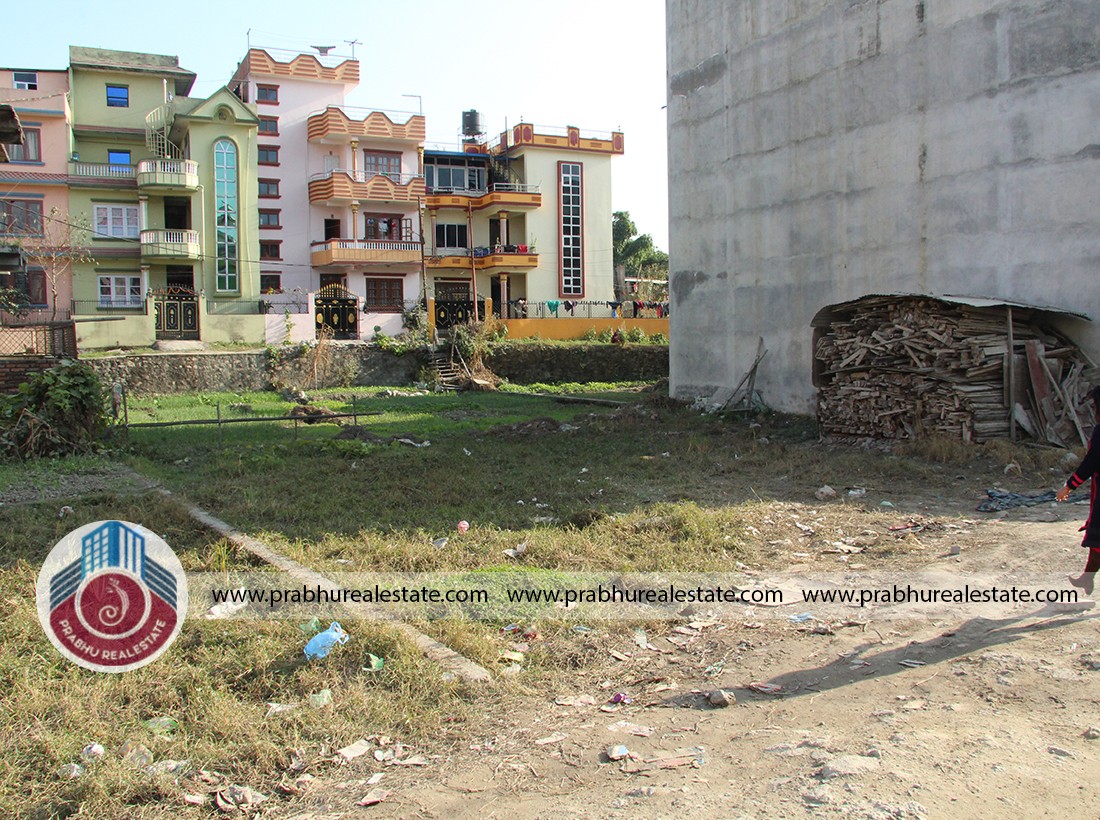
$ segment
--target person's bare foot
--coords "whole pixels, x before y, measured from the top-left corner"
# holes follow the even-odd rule
[[[1088,595],[1093,595],[1095,578],[1096,573],[1083,572],[1079,577],[1070,576],[1068,579],[1071,585],[1081,589]]]

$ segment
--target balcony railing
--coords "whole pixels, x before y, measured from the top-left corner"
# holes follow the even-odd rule
[[[70,162],[69,167],[70,176],[80,178],[113,179],[134,179],[136,175],[136,169],[134,165],[102,163]]]
[[[421,243],[416,241],[392,240],[333,239],[313,243],[311,258],[313,264],[317,266],[336,264],[411,262],[419,262],[421,258]]]
[[[367,250],[420,251],[420,242],[411,241],[332,239],[313,243],[315,249],[319,246],[326,246],[330,249],[337,250]]]
[[[427,266],[433,268],[458,269],[469,270],[471,266],[471,256],[474,269],[485,270],[500,267],[532,269],[538,267],[538,257],[534,250],[525,245],[508,245],[493,247],[476,247],[472,249],[458,248],[435,249],[434,255],[427,257]]]
[[[162,258],[180,258],[193,259],[198,258],[201,252],[200,243],[200,236],[198,231],[182,229],[154,229],[140,232],[141,254],[144,256]]]
[[[541,186],[536,184],[500,183],[494,183],[485,188],[481,188],[457,186],[432,186],[427,189],[429,194],[459,194],[479,196],[489,193],[526,193],[537,194],[541,193]]]
[[[139,174],[149,173],[172,174],[183,174],[198,175],[198,162],[193,160],[171,159],[151,159],[139,161],[137,168]]]
[[[137,168],[137,179],[139,186],[178,187],[192,189],[197,189],[199,181],[198,175],[199,167],[198,161],[178,159],[162,159],[147,159],[139,162]]]
[[[355,171],[348,169],[334,169],[332,170],[312,175],[309,180],[323,180],[339,174],[347,175],[353,182],[366,183],[380,177],[387,179],[399,186],[405,186],[418,179],[422,179],[422,175],[414,174],[402,174]]]

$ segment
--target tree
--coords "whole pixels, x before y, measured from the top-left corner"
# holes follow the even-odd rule
[[[58,285],[64,276],[70,275],[74,264],[95,264],[89,243],[90,229],[86,216],[81,215],[75,217],[55,207],[44,218],[39,235],[28,234],[18,239],[29,264],[42,269],[50,289],[51,319],[56,318]]]
[[[645,292],[656,291],[650,298],[662,300],[667,297],[668,255],[654,246],[651,234],[640,234],[628,211],[619,211],[613,213],[613,255],[616,285],[616,298],[621,299],[625,297],[627,290],[625,281],[627,277],[638,279],[660,280],[666,283],[663,288],[645,288]],[[664,296],[657,295],[663,290]],[[656,283],[638,283],[651,285]]]

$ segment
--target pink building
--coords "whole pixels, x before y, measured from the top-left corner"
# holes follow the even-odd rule
[[[70,155],[70,130],[68,124],[68,71],[13,68],[0,68],[0,102],[12,104],[25,132],[23,146],[9,146],[10,163],[0,164],[0,243],[13,238],[22,240],[30,249],[52,234],[68,230],[63,223],[50,219],[51,209],[68,214],[68,163]],[[72,294],[70,273],[67,267],[54,267],[32,258],[25,275],[0,275],[0,285],[21,291],[26,296],[33,318],[68,318]]]
[[[311,338],[319,327],[330,328],[338,339],[372,338],[377,327],[389,335],[402,331],[402,311],[422,297],[422,228],[424,116],[347,108],[343,102],[359,81],[359,61],[302,54],[276,56],[264,49],[252,48],[228,85],[246,102],[254,102],[259,110],[261,286],[277,313],[308,307],[309,327],[299,327],[300,336]],[[273,331],[286,324],[275,321]]]

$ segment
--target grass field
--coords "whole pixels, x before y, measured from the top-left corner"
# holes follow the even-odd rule
[[[182,771],[203,770],[270,795],[303,771],[320,770],[336,749],[372,733],[437,746],[462,738],[466,719],[509,690],[553,685],[587,662],[588,645],[554,621],[535,625],[543,639],[525,655],[523,677],[504,679],[492,693],[475,693],[449,678],[393,633],[370,621],[353,624],[353,641],[323,661],[306,663],[301,651],[306,635],[293,620],[189,621],[168,656],[136,672],[116,676],[87,672],[61,659],[38,626],[33,590],[41,560],[61,536],[86,522],[114,518],[142,523],[163,535],[189,571],[247,569],[256,563],[195,523],[174,502],[130,484],[112,470],[121,461],[310,567],[323,571],[588,570],[730,570],[739,562],[758,568],[783,558],[774,541],[797,531],[784,505],[809,498],[820,485],[869,488],[867,499],[835,502],[839,531],[883,530],[907,510],[907,489],[955,481],[954,459],[1002,480],[1004,460],[1011,457],[1027,479],[1049,481],[1050,455],[1040,451],[946,448],[903,456],[822,446],[806,420],[769,415],[751,424],[702,416],[655,394],[622,384],[597,386],[592,393],[634,400],[626,407],[569,404],[523,393],[420,394],[405,389],[319,391],[312,403],[364,414],[352,438],[347,425],[268,422],[207,426],[136,428],[111,440],[112,453],[99,457],[0,467],[0,488],[21,502],[0,505],[0,597],[7,611],[0,623],[0,816],[200,817],[210,810],[185,806],[183,795],[210,790],[193,778],[150,774],[121,760],[116,750],[127,740],[148,746],[156,761],[188,760]],[[271,393],[149,397],[130,400],[130,422],[215,417],[220,403],[223,419],[285,414],[292,405]],[[486,666],[498,669],[504,643],[497,623],[435,621],[418,626]],[[914,547],[892,539],[866,560],[903,563]],[[168,738],[152,732],[143,722],[163,715],[181,724]],[[108,750],[99,762],[81,762],[80,750],[96,741]],[[309,696],[331,690],[332,704],[311,709]],[[70,762],[87,766],[76,780],[58,774]],[[523,541],[529,549],[518,563],[502,554]],[[365,671],[370,653],[386,658],[382,671]],[[270,702],[295,705],[289,712],[268,716]],[[470,522],[469,533],[456,534],[458,520]]]

